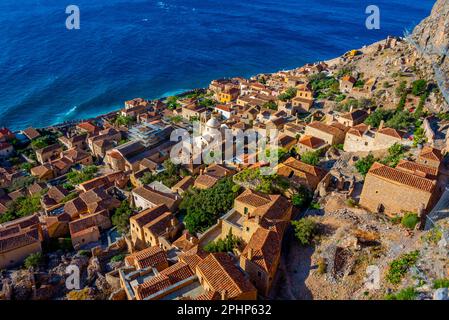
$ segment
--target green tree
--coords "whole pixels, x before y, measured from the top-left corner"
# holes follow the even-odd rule
[[[278,110],[278,108],[277,104],[273,101],[269,101],[267,102],[262,106],[265,108],[273,110]]]
[[[320,152],[318,151],[307,151],[301,155],[301,161],[307,164],[315,166],[320,162]]]
[[[408,229],[413,230],[417,224],[418,224],[420,219],[419,218],[417,214],[412,212],[405,213],[401,220],[401,224]]]
[[[78,171],[74,170],[67,174],[67,178],[69,182],[73,185],[76,185],[92,179],[93,179],[98,170],[98,166],[92,165],[84,168]]]
[[[412,93],[416,96],[420,96],[426,92],[427,90],[427,81],[422,79],[418,80],[417,80],[412,83]]]
[[[317,226],[315,222],[310,218],[304,218],[298,221],[292,221],[291,223],[294,229],[294,232],[295,236],[300,243],[301,245],[305,246],[310,245],[313,238],[316,235],[317,231]]]
[[[297,93],[297,89],[293,87],[290,87],[283,93],[278,96],[278,99],[285,102],[285,101],[290,100],[295,97]]]
[[[219,252],[231,252],[242,242],[241,239],[236,236],[235,237],[232,233],[232,229],[230,229],[225,239],[219,239],[215,241],[210,242],[204,247],[204,251],[212,253]]]
[[[407,129],[414,124],[416,120],[412,114],[406,111],[398,111],[386,122],[386,126],[392,128],[399,130],[403,129]]]
[[[404,154],[406,150],[405,146],[402,145],[398,143],[393,144],[388,150],[388,156],[380,162],[391,167],[396,167],[399,162],[404,156]]]
[[[382,120],[387,121],[393,116],[394,112],[391,110],[377,109],[376,111],[369,115],[365,121],[365,124],[369,125],[374,128],[378,128]]]
[[[179,102],[178,101],[178,97],[174,96],[171,96],[167,98],[166,101],[167,108],[171,110],[174,110],[180,106]]]
[[[41,254],[40,252],[31,254],[24,260],[24,264],[25,268],[29,269],[30,268],[37,268],[43,264],[44,262],[44,257],[42,253]]]
[[[397,259],[392,261],[389,266],[388,275],[387,273],[386,279],[391,283],[396,285],[400,283],[405,275],[408,271],[410,267],[414,266],[418,260],[419,256],[419,251],[414,251],[403,255]]]
[[[364,177],[365,177],[371,167],[377,159],[371,154],[369,154],[369,155],[365,157],[360,159],[356,162],[355,166],[359,173]]]
[[[209,189],[201,190],[192,189],[187,191],[179,207],[186,215],[184,221],[185,224],[190,233],[202,232],[214,225],[220,216],[228,211],[233,207],[234,199],[238,194],[233,187],[235,185],[230,177],[222,179]]]
[[[296,192],[298,193],[293,194],[291,200],[293,205],[298,208],[303,208],[307,207],[310,202],[311,198],[311,194],[310,193],[307,189],[303,187]]]
[[[117,227],[117,229],[121,234],[125,234],[128,232],[129,226],[129,219],[132,215],[133,211],[130,207],[129,202],[125,200],[126,201],[122,201],[121,205],[117,208],[112,216],[112,224]]]
[[[116,119],[114,123],[117,126],[128,126],[134,123],[135,121],[134,117],[128,116],[119,115]]]

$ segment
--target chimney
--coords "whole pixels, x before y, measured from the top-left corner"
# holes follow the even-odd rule
[[[258,224],[260,224],[260,216],[259,215],[255,215],[255,222]]]
[[[352,113],[353,111],[353,106],[351,105],[349,112]]]
[[[190,236],[189,238],[189,242],[192,244],[194,244],[193,237],[194,236]]]
[[[314,120],[314,116],[312,114],[310,122],[311,124]]]
[[[221,300],[227,300],[228,298],[227,290],[223,290],[221,293]]]
[[[170,221],[172,227],[175,227],[176,225],[176,219],[174,218],[173,217]]]
[[[381,120],[379,127],[379,130],[383,129],[384,125],[384,120]]]
[[[253,256],[253,249],[251,248],[249,248],[247,254],[248,259],[251,260],[252,260]]]

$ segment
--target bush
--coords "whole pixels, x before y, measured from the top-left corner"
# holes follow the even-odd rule
[[[402,290],[395,294],[390,294],[386,295],[385,299],[388,300],[415,300],[417,296],[417,293],[415,289],[416,288],[410,287]]]
[[[360,159],[356,162],[355,166],[359,173],[364,177],[365,177],[371,167],[377,160],[372,154],[369,154],[369,155],[365,157]]]
[[[409,212],[404,215],[401,220],[401,224],[405,227],[409,229],[413,230],[419,222],[420,220],[417,214],[415,213]]]
[[[216,223],[217,219],[232,208],[234,200],[238,193],[233,191],[234,184],[231,178],[228,177],[221,180],[210,189],[200,190],[196,190],[194,189],[187,192],[180,204],[179,208],[186,213],[184,221],[185,224],[190,233],[203,232]]]
[[[390,283],[395,284],[399,284],[404,276],[408,272],[409,268],[415,265],[419,257],[419,251],[414,251],[403,255],[399,258],[395,260],[390,263],[389,270],[386,278]]]
[[[320,152],[318,151],[310,151],[303,153],[301,156],[301,161],[307,164],[315,166],[319,163],[320,159]]]
[[[422,80],[417,80],[412,83],[412,92],[415,96],[419,96],[425,93],[427,89],[427,84],[426,80],[420,79]]]
[[[433,284],[433,288],[435,289],[444,288],[449,288],[449,278],[445,278],[443,279],[438,279],[434,280]]]
[[[87,257],[91,257],[91,252],[87,250],[80,250],[79,252],[78,250],[78,255],[79,255]]]
[[[79,171],[73,170],[69,173],[67,174],[67,178],[71,185],[77,185],[89,180],[93,179],[99,168],[94,165],[92,165],[86,167]]]
[[[125,255],[123,254],[118,254],[111,258],[110,262],[120,262],[124,260],[125,259]]]
[[[299,191],[298,189],[298,193],[293,194],[291,200],[293,205],[298,208],[305,208],[310,201],[311,197],[310,193],[307,189],[303,188],[302,187]]]
[[[229,233],[226,237],[225,239],[219,239],[214,242],[214,241],[208,243],[204,248],[204,250],[211,253],[220,252],[232,252],[234,248],[235,248],[241,243],[241,239],[233,235],[231,229],[230,229]]]
[[[291,223],[294,229],[294,233],[300,244],[304,246],[310,245],[311,242],[316,234],[317,230],[317,226],[316,224],[312,219],[308,218],[304,218],[298,221],[292,221]]]
[[[43,264],[44,262],[44,255],[43,257],[42,253],[39,252],[37,253],[31,254],[24,260],[24,264],[25,268],[29,269],[30,268],[37,268]]]
[[[121,234],[126,234],[128,230],[129,226],[129,219],[131,216],[133,212],[129,205],[128,201],[124,200],[126,201],[122,201],[121,206],[117,208],[112,216],[112,223],[117,229]]]
[[[325,260],[324,258],[320,258],[318,261],[318,273],[322,275],[326,273],[327,269],[327,265]]]

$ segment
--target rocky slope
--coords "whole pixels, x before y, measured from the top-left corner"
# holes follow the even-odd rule
[[[408,38],[412,45],[416,47],[419,57],[423,60],[424,64],[416,64],[421,67],[421,71],[429,77],[434,77],[438,84],[442,94],[447,102],[446,107],[449,103],[449,58],[447,57],[449,49],[449,0],[437,0],[429,17],[425,19],[415,28],[413,32]]]

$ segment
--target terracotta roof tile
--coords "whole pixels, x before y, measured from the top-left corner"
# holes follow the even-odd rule
[[[197,265],[197,269],[201,272],[204,277],[204,279],[214,291],[221,292],[226,291],[227,296],[229,299],[233,299],[246,292],[251,292],[256,290],[254,287],[245,276],[243,272],[235,266],[230,256],[225,253],[211,253],[202,261]]]
[[[433,192],[436,184],[435,181],[415,175],[393,168],[386,166],[376,162],[371,168],[368,173],[370,175],[374,175],[387,180],[407,186],[427,192]]]

